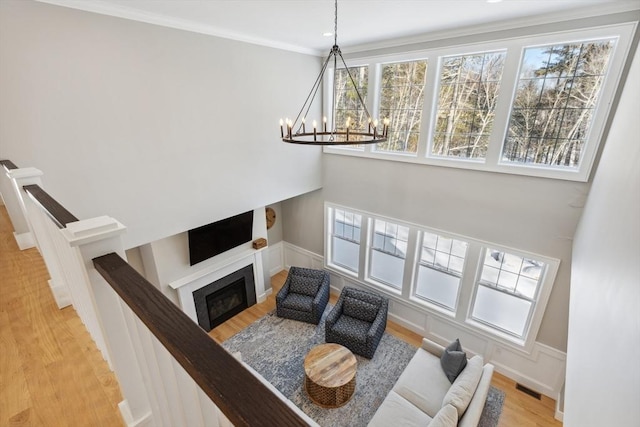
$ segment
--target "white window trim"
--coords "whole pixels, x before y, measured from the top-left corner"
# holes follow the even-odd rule
[[[528,354],[532,352],[555,280],[561,260],[542,255],[429,227],[375,214],[325,201],[324,205],[325,227],[325,246],[324,267],[328,270],[382,294],[395,301],[437,317],[442,320],[475,335],[495,341]],[[545,262],[547,266],[539,287],[534,309],[525,332],[525,338],[521,339],[475,320],[471,316],[484,256],[484,251],[487,247],[507,252],[512,254]],[[468,243],[458,294],[456,311],[452,312],[415,296],[415,290],[419,255],[420,235],[424,231],[463,241]],[[369,242],[362,244],[371,237],[369,229],[372,219],[378,219],[409,227],[409,235],[404,270],[402,289],[400,290],[368,277]],[[328,209],[342,209],[362,216],[359,270],[357,275],[351,271],[332,264],[330,260],[329,223],[332,219]]]
[[[444,315],[454,318],[460,304],[463,280],[466,274],[468,263],[469,243],[467,237],[456,235],[438,230],[422,227],[418,227],[418,237],[416,243],[416,247],[414,265],[411,281],[410,299],[416,303],[437,311]],[[467,243],[467,249],[465,255],[462,271],[459,277],[460,281],[456,297],[455,308],[451,310],[441,305],[431,301],[417,294],[417,281],[420,265],[422,244],[425,232],[438,235],[438,236],[453,239]],[[446,274],[454,274],[444,271],[442,272]],[[433,267],[425,266],[428,269]],[[437,268],[432,269],[439,271]]]
[[[467,307],[465,318],[465,322],[474,328],[489,332],[500,337],[505,340],[524,347],[528,349],[532,347],[539,330],[544,314],[545,309],[556,277],[560,262],[559,260],[541,255],[532,253],[487,242],[483,242],[477,261],[476,269],[472,286],[473,286],[471,300]],[[472,313],[482,272],[483,262],[487,248],[490,248],[506,252],[511,254],[544,262],[546,266],[543,276],[540,280],[537,294],[533,299],[534,303],[533,311],[529,314],[529,318],[523,335],[526,338],[522,339],[496,328],[472,318]]]
[[[324,236],[325,258],[325,266],[333,269],[349,276],[357,278],[361,269],[361,263],[359,263],[358,272],[355,272],[345,267],[335,263],[333,263],[333,243],[331,239],[333,236],[333,222],[336,209],[343,210],[351,213],[360,215],[362,220],[361,222],[360,239],[359,245],[361,253],[364,223],[366,217],[356,210],[344,207],[334,205],[326,206],[325,207],[325,231]]]
[[[364,280],[372,285],[385,288],[387,291],[397,295],[402,295],[407,276],[407,261],[410,255],[411,225],[403,222],[396,219],[384,217],[378,215],[366,214],[366,217],[363,217],[363,223],[366,219],[367,225],[366,243],[364,247],[366,252],[365,257],[365,261]],[[407,242],[407,251],[405,254],[403,265],[403,276],[399,289],[392,284],[371,276],[371,265],[372,251],[377,250],[373,248],[373,233],[375,229],[373,224],[375,220],[379,220],[391,223],[395,225],[406,227],[410,230]],[[391,256],[396,256],[382,251],[378,251]]]
[[[424,96],[425,100],[417,153],[400,153],[377,151],[370,144],[358,149],[343,147],[323,146],[325,153],[448,167],[584,182],[588,181],[597,153],[600,147],[613,100],[623,72],[624,64],[630,52],[632,37],[638,23],[632,22],[576,30],[558,31],[544,34],[524,36],[474,44],[457,45],[400,54],[359,58],[355,61],[349,61],[349,67],[369,65],[369,85],[367,99],[367,107],[373,116],[377,116],[380,93],[380,70],[382,64],[418,60],[427,60],[427,79]],[[595,111],[583,151],[580,167],[576,169],[565,169],[557,167],[520,163],[502,162],[501,156],[518,79],[518,74],[524,47],[600,39],[605,38],[618,38],[609,63],[609,68],[601,89],[599,101]],[[478,160],[450,158],[431,156],[430,152],[437,99],[438,82],[441,57],[445,56],[469,54],[506,49],[507,53],[500,88],[500,94],[496,107],[493,128],[485,160]],[[329,111],[332,101],[332,85],[333,71],[330,67],[325,74],[324,88],[325,114]]]

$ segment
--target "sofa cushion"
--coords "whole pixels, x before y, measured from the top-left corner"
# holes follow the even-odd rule
[[[466,353],[462,349],[459,339],[457,339],[444,349],[441,358],[441,366],[450,382],[453,383],[458,375],[465,368],[467,361]]]
[[[456,427],[458,423],[458,414],[456,408],[449,404],[447,404],[441,408],[436,415],[429,424],[429,427]]]
[[[455,407],[458,413],[458,417],[461,418],[466,410],[475,392],[482,375],[483,365],[483,358],[477,354],[469,360],[464,370],[458,376],[444,397],[442,402],[442,406],[449,404]]]
[[[312,312],[313,297],[301,294],[295,293],[289,293],[283,301],[282,300],[281,307],[285,308],[305,312]]]
[[[347,315],[342,315],[334,325],[332,329],[332,333],[340,337],[344,341],[349,342],[360,343],[361,345],[365,345],[367,341],[367,335],[371,327],[370,323],[357,319]]]
[[[289,288],[290,292],[315,297],[322,281],[321,279],[311,277],[294,275],[291,278]]]
[[[431,417],[426,414],[408,401],[393,391],[391,390],[370,421],[368,427],[410,426],[425,426],[430,425]]]
[[[440,365],[440,358],[420,348],[417,351],[395,384],[393,390],[431,417],[435,416],[442,406],[443,399],[451,385]]]
[[[378,308],[376,305],[354,298],[346,296],[343,303],[343,313],[349,316],[366,322],[373,323],[376,317],[378,312]]]

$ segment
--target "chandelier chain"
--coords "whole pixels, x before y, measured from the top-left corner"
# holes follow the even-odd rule
[[[335,0],[335,4],[334,13],[335,11],[334,18],[334,45],[337,45],[337,35],[338,15],[338,9],[337,0]]]

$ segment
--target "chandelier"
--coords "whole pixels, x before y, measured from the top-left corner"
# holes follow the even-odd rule
[[[284,142],[291,143],[313,145],[354,145],[378,143],[386,141],[389,128],[389,119],[377,120],[372,118],[344,59],[337,43],[337,0],[335,0],[334,39],[334,44],[325,61],[317,78],[295,120],[280,120],[280,129],[281,137]],[[318,127],[318,123],[315,119],[309,127],[306,121],[307,115],[314,101],[323,79],[328,66],[332,59],[334,73],[337,69],[339,59],[354,89],[361,107],[366,115],[367,129],[355,129],[352,117],[347,117],[344,123],[338,124],[336,120],[336,78],[333,79],[333,98],[331,110],[331,126],[327,130],[327,118],[323,116],[322,127]]]

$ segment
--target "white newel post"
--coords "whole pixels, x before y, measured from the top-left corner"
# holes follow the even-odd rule
[[[71,223],[62,232],[72,247],[77,247],[79,251],[80,261],[84,268],[90,292],[106,341],[108,354],[125,400],[118,405],[127,426],[152,426],[158,424],[153,422],[153,416],[139,361],[136,355],[130,329],[124,313],[128,308],[116,293],[93,266],[93,258],[114,252],[127,260],[121,238],[126,229],[121,223],[109,217],[105,216]]]
[[[49,285],[57,305],[60,308],[64,308],[72,303],[68,287],[57,251],[48,230],[49,224],[43,221],[52,222],[45,215],[40,207],[35,205],[23,190],[23,186],[28,185],[35,185],[42,186],[41,177],[44,174],[39,170],[35,168],[21,168],[8,171],[7,175],[11,180],[14,194],[20,206],[20,209],[29,226],[29,234],[37,245],[39,251],[44,260],[50,276]]]
[[[32,247],[37,244],[37,239],[33,234],[33,230],[29,222],[29,218],[26,206],[25,205],[23,186],[26,185],[36,184],[42,186],[41,177],[44,173],[37,168],[29,167],[27,168],[21,168],[8,171],[6,175],[11,181],[14,196],[18,204],[27,227],[21,234],[28,233],[24,238],[27,244],[32,243]]]
[[[36,243],[29,227],[28,221],[21,206],[21,202],[15,192],[12,179],[8,173],[4,173],[0,180],[0,192],[4,201],[8,214],[14,229],[13,235],[20,250],[24,250],[30,248],[35,247]],[[21,169],[15,169],[10,172],[14,172]]]

